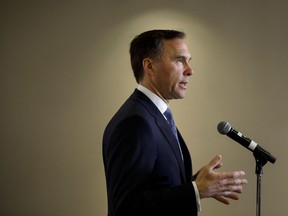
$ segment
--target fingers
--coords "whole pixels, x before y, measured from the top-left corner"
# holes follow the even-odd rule
[[[221,178],[225,179],[234,178],[238,178],[243,177],[245,176],[245,172],[243,171],[235,171],[233,172],[222,172],[221,174]]]
[[[232,193],[231,194],[225,195],[225,197],[235,200],[239,200],[239,197],[236,195]]]
[[[249,182],[245,179],[240,179],[236,177],[237,178],[221,178],[222,180],[221,179],[219,183],[224,186],[238,186],[238,185],[240,186],[248,183]]]
[[[207,165],[209,166],[209,170],[211,171],[215,169],[221,168],[223,165],[224,164],[220,161],[222,161],[222,157],[220,154],[216,156],[210,161],[211,162]],[[220,177],[225,179],[228,178],[237,178],[245,176],[245,172],[243,171],[236,171],[232,172],[224,172],[220,174],[224,176]]]
[[[245,176],[245,172],[243,171],[221,172],[217,172],[213,170],[219,168],[224,164],[221,163],[222,157],[221,155],[218,155],[212,159],[207,165],[200,169],[196,176],[195,180],[201,199],[204,198],[212,197],[221,202],[229,205],[229,201],[225,198],[234,199],[236,200],[240,198],[234,194],[242,193],[243,189],[242,186],[247,183],[247,179],[242,179],[241,177]]]
[[[247,184],[247,180],[245,179],[231,178],[227,178],[229,179],[223,179],[219,181],[218,194],[219,195],[228,196],[226,195],[230,196],[231,193],[242,193],[243,189],[243,185]]]
[[[220,187],[219,187],[217,191],[217,195],[227,196],[231,194],[232,193],[239,193],[239,194],[243,192],[243,190],[242,185],[238,186],[239,185],[224,185]]]
[[[213,198],[220,202],[224,203],[224,204],[228,205],[230,204],[229,200],[224,198],[224,197],[229,198],[235,200],[239,200],[239,197],[236,195],[232,193],[229,194],[228,194],[221,196],[220,195],[213,197]]]
[[[228,205],[230,204],[230,202],[222,196],[215,196],[214,199],[216,199],[216,200],[225,204]]]
[[[212,171],[214,169],[220,168],[222,166],[221,159],[222,161],[222,156],[220,155],[215,156],[213,159],[212,159],[208,165],[209,166],[209,170]]]

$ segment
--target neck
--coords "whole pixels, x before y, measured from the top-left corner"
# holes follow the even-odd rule
[[[145,85],[145,84],[140,82],[139,84],[146,88],[159,97],[168,105],[169,104],[169,100],[165,99],[162,95],[158,90],[158,89],[153,86],[149,85]]]

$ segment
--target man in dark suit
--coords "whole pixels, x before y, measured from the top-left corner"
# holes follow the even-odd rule
[[[237,193],[242,193],[242,185],[247,183],[246,179],[241,178],[246,174],[242,171],[238,171],[222,173],[213,171],[222,166],[220,154],[193,176],[192,165],[190,155],[186,145],[181,135],[174,125],[173,117],[166,112],[170,111],[168,100],[184,98],[189,79],[193,72],[190,65],[191,55],[185,41],[185,34],[179,31],[169,30],[151,30],[136,36],[130,44],[130,54],[132,67],[138,86],[132,94],[117,112],[106,127],[103,138],[103,156],[107,186],[108,202],[108,216],[115,216],[173,216],[196,216],[200,210],[200,199],[212,197],[221,202],[229,204],[228,198],[238,199]]]

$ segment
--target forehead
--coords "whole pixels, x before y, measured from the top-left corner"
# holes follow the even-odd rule
[[[177,55],[181,55],[186,56],[190,58],[191,55],[187,45],[184,39],[178,38],[169,40],[164,40],[162,41],[163,47],[163,54]]]

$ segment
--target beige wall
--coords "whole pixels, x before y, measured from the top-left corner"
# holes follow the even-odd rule
[[[274,165],[268,163],[264,168],[262,199],[262,216],[288,215],[287,197],[288,193],[287,155],[288,123],[287,111],[288,73],[287,52],[288,25],[287,2],[282,0],[204,1],[200,0],[156,1],[152,0],[140,1],[130,0],[116,1],[94,1],[90,0],[74,1],[31,1],[5,1],[1,3],[0,12],[0,92],[1,98],[0,143],[0,215],[11,216],[103,216],[107,214],[105,183],[101,151],[101,141],[104,128],[110,118],[136,86],[130,67],[128,52],[129,42],[138,33],[153,28],[170,28],[184,30],[188,35],[188,41],[193,57],[192,63],[195,73],[192,77],[186,99],[171,102],[177,124],[186,140],[192,156],[195,171],[220,152],[223,156],[224,166],[222,170],[242,169],[246,171],[249,182],[241,196],[241,200],[229,206],[225,206],[213,200],[202,200],[202,215],[255,215],[256,188],[255,163],[251,153],[225,136],[218,134],[216,127],[221,120],[229,121],[234,127],[253,139],[276,156],[278,160]]]

